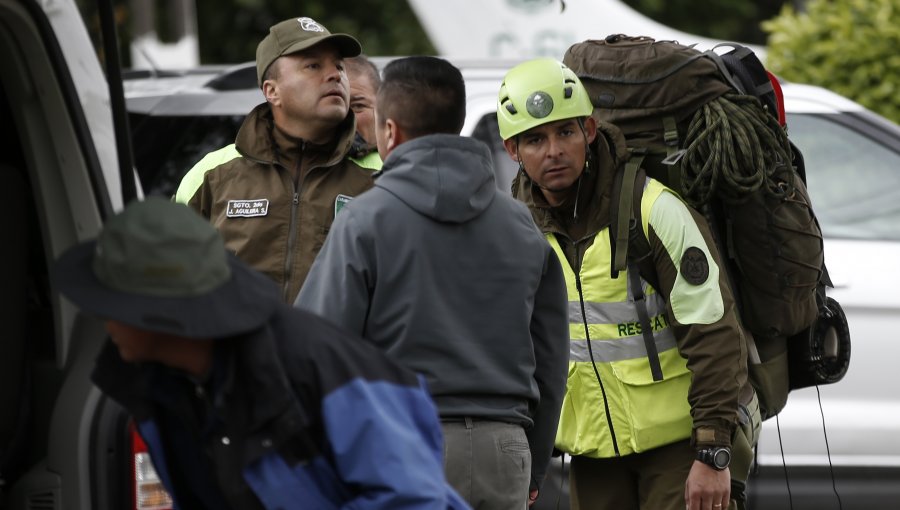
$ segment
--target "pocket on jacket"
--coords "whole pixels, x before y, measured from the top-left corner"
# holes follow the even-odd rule
[[[660,381],[654,381],[646,360],[631,360],[613,363],[613,370],[621,384],[624,401],[633,426],[633,448],[637,451],[643,451],[690,437],[692,422],[687,396],[692,378],[684,359],[679,356],[676,348],[660,353],[660,362],[664,379]]]

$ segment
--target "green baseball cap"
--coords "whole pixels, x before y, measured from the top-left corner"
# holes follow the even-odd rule
[[[53,266],[51,276],[54,286],[82,310],[98,317],[114,320],[142,329],[193,338],[221,338],[253,330],[263,325],[274,312],[280,302],[277,286],[270,279],[250,268],[226,251],[220,234],[208,221],[186,206],[158,197],[149,197],[143,201],[135,201],[107,222],[96,240],[80,244],[66,251]]]
[[[279,57],[301,51],[326,41],[332,41],[337,47],[341,55],[345,58],[358,56],[361,52],[361,45],[354,37],[342,33],[332,34],[325,27],[309,17],[289,18],[271,27],[269,33],[260,43],[257,48],[256,57],[258,85],[262,85],[263,77],[269,66]]]

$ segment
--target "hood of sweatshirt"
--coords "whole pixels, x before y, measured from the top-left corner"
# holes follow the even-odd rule
[[[422,214],[441,222],[464,223],[477,217],[488,207],[494,198],[496,191],[492,161],[489,149],[481,142],[471,138],[454,135],[438,134],[420,137],[403,143],[391,152],[375,182],[375,186],[383,189],[394,195],[413,209]]]

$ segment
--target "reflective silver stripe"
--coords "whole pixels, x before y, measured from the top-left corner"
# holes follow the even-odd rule
[[[638,316],[633,302],[604,303],[594,302],[584,302],[587,324],[618,324],[638,321]],[[662,298],[659,294],[655,293],[646,296],[647,310],[650,317],[654,317],[665,312],[665,306]],[[568,305],[569,323],[584,324],[584,320],[581,311],[581,304],[577,301],[570,301]]]
[[[642,278],[640,278],[642,292],[645,297],[648,295],[648,289],[652,288],[649,283]],[[627,297],[630,301],[634,299],[634,294],[631,283],[632,282],[628,278],[626,288],[627,293]],[[622,275],[619,276],[622,277]]]
[[[635,336],[625,337],[614,340],[592,341],[591,346],[594,362],[610,362],[641,358],[647,356],[643,338],[640,334]],[[591,359],[586,340],[570,340],[570,362],[589,362]],[[654,334],[654,340],[659,353],[677,347],[674,336],[671,329],[667,328]]]

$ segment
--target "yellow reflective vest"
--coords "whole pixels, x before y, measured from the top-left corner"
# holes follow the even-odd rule
[[[597,458],[604,458],[641,452],[690,437],[693,425],[687,396],[692,378],[685,359],[680,355],[666,317],[666,304],[660,295],[648,284],[641,279],[663,376],[659,382],[653,380],[639,320],[627,274],[622,271],[616,279],[610,277],[611,249],[607,227],[596,235],[592,245],[586,250],[578,275],[573,271],[554,235],[547,233],[547,238],[562,263],[567,281],[570,324],[570,355],[567,386],[555,446],[568,454]],[[666,189],[659,183],[649,179],[641,203],[645,235],[652,205]]]

